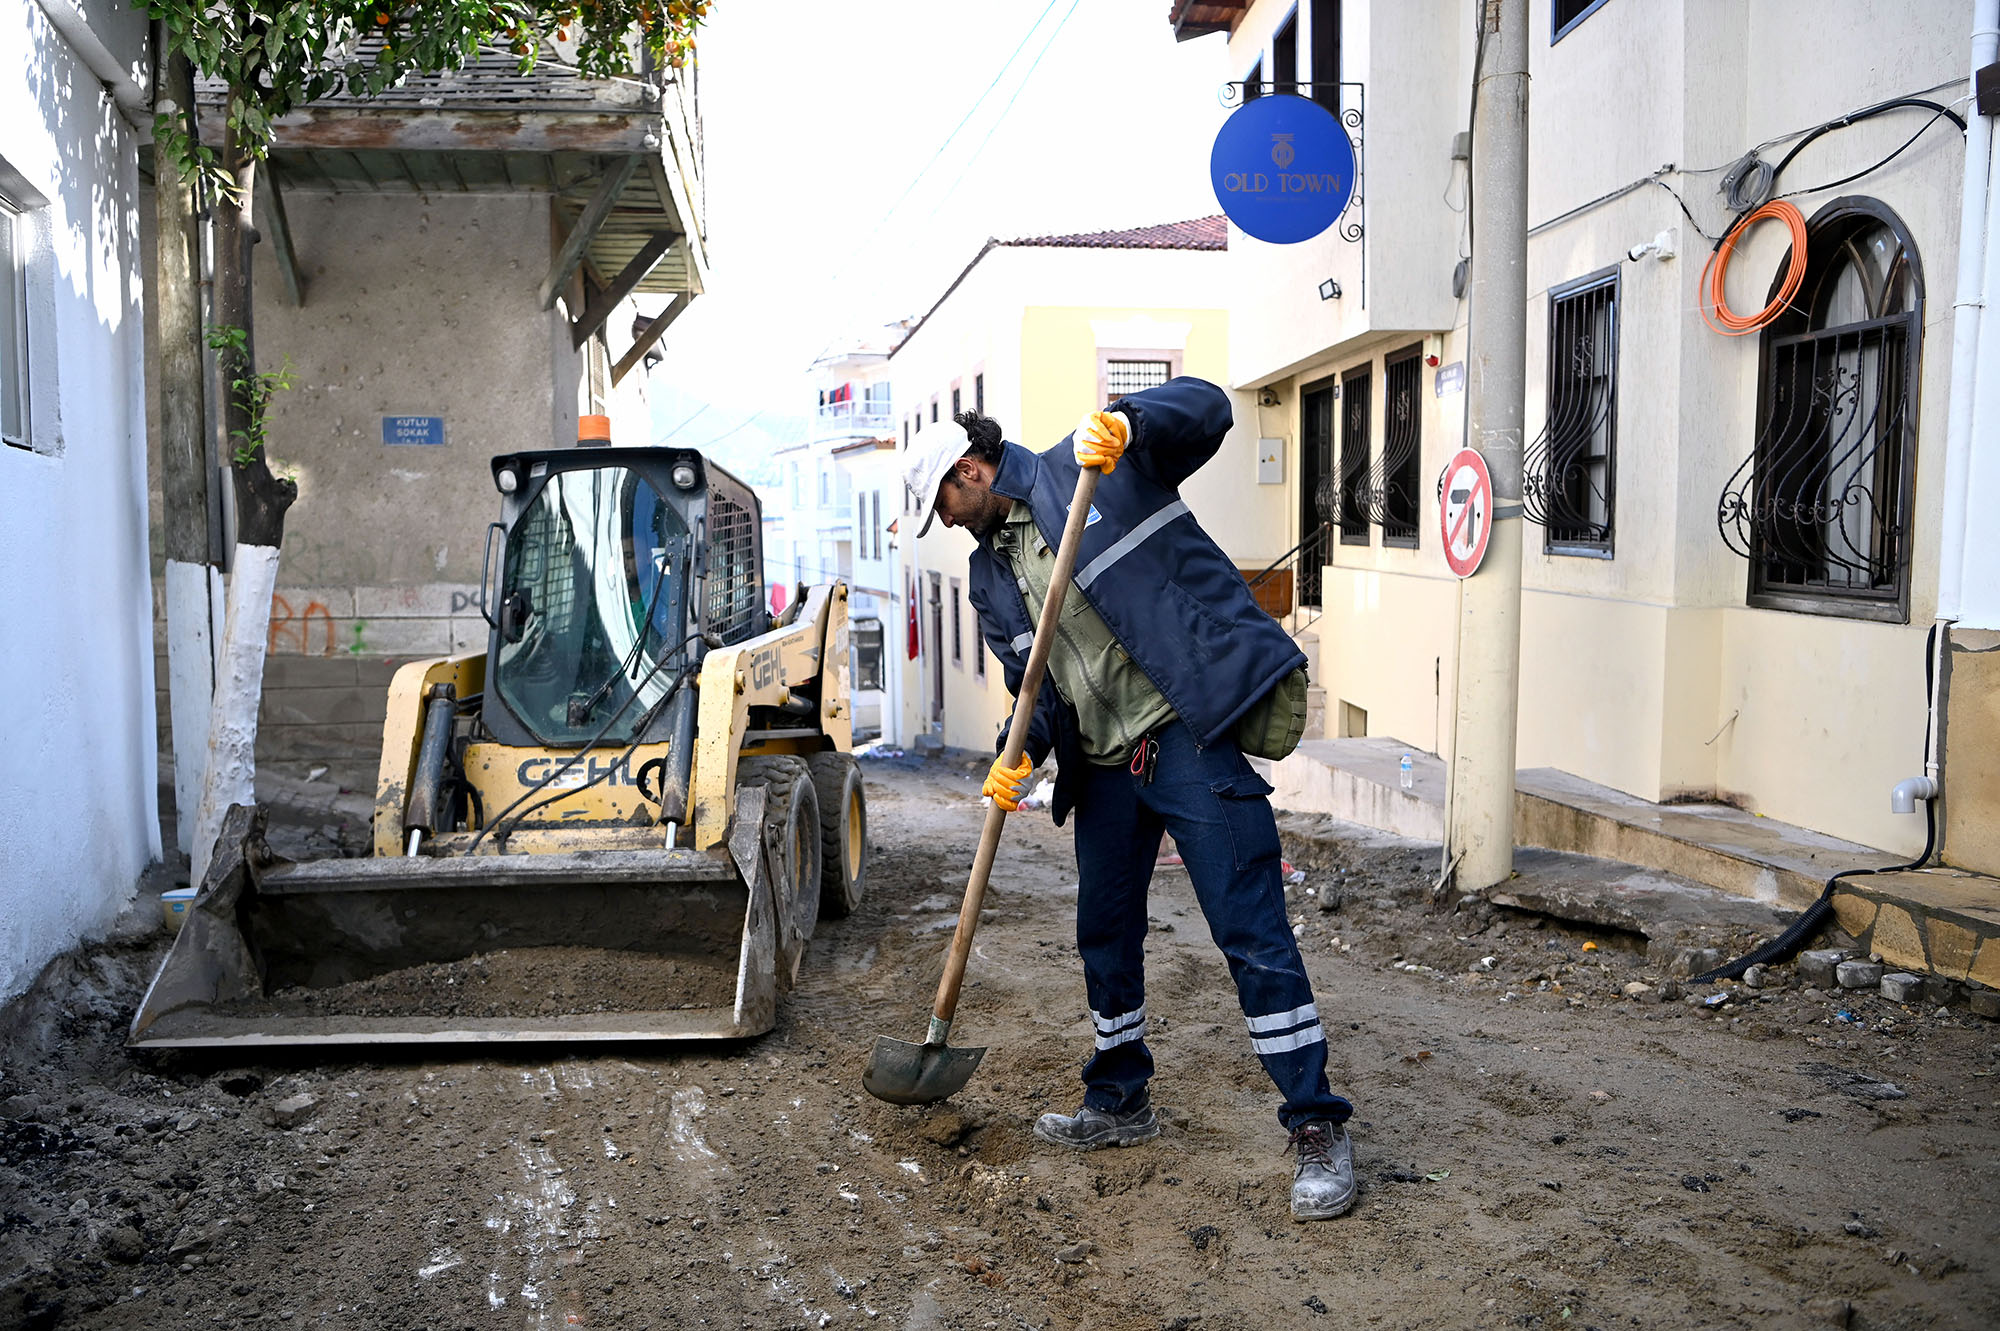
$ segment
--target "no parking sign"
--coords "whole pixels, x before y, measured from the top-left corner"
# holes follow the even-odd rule
[[[1463,448],[1456,453],[1447,465],[1439,510],[1445,559],[1453,572],[1461,578],[1469,577],[1479,567],[1488,545],[1493,507],[1492,480],[1483,458],[1475,449]]]

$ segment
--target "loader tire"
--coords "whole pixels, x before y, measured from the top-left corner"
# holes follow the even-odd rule
[[[863,783],[858,764],[851,754],[835,752],[816,753],[807,760],[818,801],[822,845],[821,914],[828,918],[845,918],[860,906],[866,886],[866,842],[867,824]]]
[[[765,840],[775,848],[773,869],[778,941],[778,979],[781,987],[790,988],[816,926],[820,908],[821,854],[818,803],[811,775],[805,760],[792,756],[745,757],[739,761],[737,786],[762,786],[767,796],[764,824]]]

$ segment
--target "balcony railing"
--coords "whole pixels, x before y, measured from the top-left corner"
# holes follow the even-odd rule
[[[884,401],[863,399],[821,405],[817,412],[817,428],[821,435],[838,432],[885,434],[892,432],[894,427],[894,414],[890,404]]]

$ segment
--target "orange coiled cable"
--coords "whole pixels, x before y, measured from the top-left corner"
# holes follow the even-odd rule
[[[1705,264],[1701,284],[1707,303],[1701,307],[1702,317],[1714,331],[1725,336],[1741,336],[1759,329],[1778,317],[1790,304],[1802,283],[1807,263],[1807,232],[1804,216],[1796,206],[1783,200],[1772,200],[1737,221],[1724,236]],[[1789,228],[1792,240],[1789,264],[1781,287],[1766,306],[1754,316],[1738,316],[1728,308],[1725,297],[1725,273],[1738,239],[1760,220],[1783,220]]]

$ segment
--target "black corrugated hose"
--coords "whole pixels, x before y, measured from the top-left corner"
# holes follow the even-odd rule
[[[1841,871],[1828,879],[1821,895],[1782,934],[1745,955],[1693,978],[1692,983],[1707,984],[1723,980],[1739,980],[1750,966],[1789,960],[1824,924],[1833,911],[1831,899],[1837,884],[1845,878],[1909,871],[1924,867],[1934,851],[1936,834],[1936,798],[1924,800],[1927,831],[1925,847],[1914,861],[1904,864]],[[1938,626],[1934,623],[1926,639],[1925,659],[1927,718],[1935,687],[1935,648]],[[1927,769],[1930,757],[1930,731],[1926,724],[1924,762]]]

